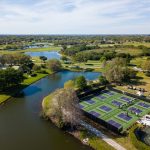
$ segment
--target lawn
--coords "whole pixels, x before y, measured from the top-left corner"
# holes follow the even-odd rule
[[[144,107],[140,104],[143,103],[143,101],[138,99],[135,99],[126,95],[115,92],[113,91],[105,90],[100,92],[99,92],[89,98],[90,97],[86,97],[81,100],[80,105],[81,109],[85,112],[91,115],[96,118],[104,121],[109,125],[115,127],[119,132],[123,132],[128,130],[137,120],[146,114],[147,114],[150,112],[149,107],[150,109],[150,104],[146,102],[144,102]],[[114,122],[116,123],[112,123],[112,121]]]
[[[100,72],[102,69],[101,65],[102,67],[102,63],[99,61],[88,60],[86,63],[80,63],[66,64],[62,63],[62,65],[66,68],[74,68],[76,66],[80,67],[82,69],[91,69],[91,70]]]
[[[128,53],[132,56],[139,56],[142,52],[142,50],[137,48],[118,48],[114,50],[118,53]]]
[[[137,67],[141,67],[142,63],[144,63],[147,59],[149,57],[139,57],[132,59],[130,63],[136,65]]]
[[[96,150],[114,150],[114,148],[109,145],[101,139],[93,134],[88,132],[87,130],[82,130],[84,131],[80,131],[80,139],[81,141],[86,138],[87,138],[88,136],[89,140],[88,144],[93,148]]]
[[[132,84],[134,87],[139,88],[143,88],[147,91],[144,93],[144,96],[149,96],[150,92],[149,93],[150,89],[150,77],[146,76],[143,72],[138,72],[137,75],[137,77]],[[121,86],[116,86],[115,88],[120,90],[128,92],[136,95],[137,94],[137,90],[132,90],[127,88],[127,85],[123,85]]]

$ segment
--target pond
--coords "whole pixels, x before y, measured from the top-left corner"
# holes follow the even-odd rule
[[[79,75],[84,75],[87,79],[91,80],[92,79],[96,79],[101,73],[89,72],[84,72],[80,73],[76,72],[64,71],[53,75],[48,76],[29,86],[23,90],[24,94],[24,97],[14,97],[4,105],[0,106],[0,144],[1,150],[58,150],[89,150],[90,148],[81,144],[78,140],[54,126],[53,124],[48,121],[46,121],[39,117],[41,109],[41,103],[43,98],[50,93],[56,89],[63,87],[64,83],[69,80],[73,79]]]
[[[42,51],[44,52],[40,51],[42,52],[25,52],[25,54],[30,56],[33,57],[37,57],[44,56],[48,58],[46,59],[53,59],[51,58],[60,59],[61,57],[61,56],[58,52],[54,51]]]

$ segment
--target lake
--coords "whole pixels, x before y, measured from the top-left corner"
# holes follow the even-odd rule
[[[42,52],[25,52],[25,54],[30,56],[33,57],[37,57],[44,56],[48,58],[46,59],[52,59],[52,58],[56,59],[60,59],[61,57],[61,56],[58,52],[54,51],[44,51]]]
[[[95,79],[101,74],[94,72],[82,72],[78,73],[78,72],[63,71],[56,74],[50,75],[29,86],[23,90],[25,96],[21,97],[14,97],[4,105],[0,105],[0,149],[3,150],[90,150],[90,148],[81,144],[78,140],[66,133],[56,127],[51,123],[39,117],[41,109],[41,103],[43,98],[56,89],[63,87],[64,83],[69,80],[73,79],[79,75],[83,75],[90,80]]]

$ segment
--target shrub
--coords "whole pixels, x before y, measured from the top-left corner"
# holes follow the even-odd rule
[[[29,76],[33,77],[36,77],[37,75],[38,74],[34,73]]]
[[[106,85],[108,82],[104,76],[99,76],[99,81],[102,85]]]
[[[35,71],[40,71],[41,70],[41,66],[35,65],[34,65],[32,69]]]
[[[75,83],[76,87],[82,90],[86,88],[87,86],[87,82],[84,76],[80,76],[75,79]]]
[[[56,72],[61,70],[62,68],[60,61],[56,59],[52,59],[47,62],[47,66],[51,71]]]

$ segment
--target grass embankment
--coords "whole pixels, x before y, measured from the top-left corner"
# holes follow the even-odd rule
[[[16,53],[20,52],[18,53],[31,52],[36,52],[49,51],[57,51],[61,50],[61,47],[60,47],[50,46],[52,47],[40,48],[31,48],[23,50],[16,50],[12,51],[6,50],[0,50],[0,54],[8,54]]]
[[[10,98],[18,93],[23,89],[35,82],[48,75],[49,74],[53,73],[49,71],[47,71],[49,72],[44,74],[40,73],[39,74],[38,72],[36,77],[29,77],[26,75],[25,74],[25,79],[21,84],[19,87],[14,87],[16,88],[11,89],[8,91],[4,92],[0,92],[0,104],[6,101]]]

